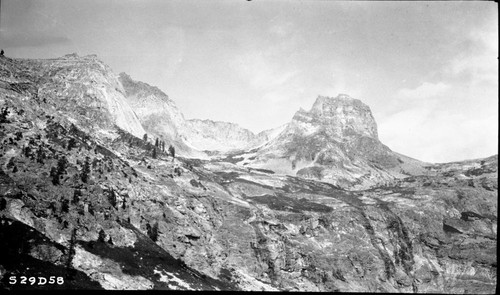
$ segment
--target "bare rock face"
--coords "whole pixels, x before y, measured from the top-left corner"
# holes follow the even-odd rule
[[[350,142],[355,137],[366,136],[374,139],[378,139],[377,126],[371,112],[370,108],[359,100],[344,94],[340,94],[336,97],[331,97],[319,96],[309,112],[301,111],[297,112],[293,120],[299,122],[308,123],[314,126],[325,126],[325,129],[328,130],[330,136],[343,139]]]
[[[19,93],[29,93],[39,103],[44,104],[46,111],[51,114],[54,112],[67,117],[69,121],[85,129],[99,127],[95,131],[112,128],[115,124],[126,131],[139,137],[144,131],[136,115],[130,106],[125,102],[123,88],[109,67],[104,64],[94,56],[79,57],[74,53],[61,58],[45,60],[25,60],[21,59],[11,60],[5,58],[1,65],[2,71],[3,83],[8,83],[8,88]]]
[[[173,101],[164,93],[158,88],[139,81],[135,81],[127,74],[121,72],[119,79],[125,90],[125,95],[126,101],[135,111],[142,125],[148,134],[152,143],[157,137],[168,145],[173,145],[179,155],[190,156],[203,156],[201,152],[197,151],[185,143],[186,139],[185,135],[183,131],[186,127],[186,120]]]
[[[292,120],[280,134],[254,151],[253,155],[247,157],[243,154],[233,156],[251,158],[240,163],[251,167],[268,169],[280,173],[325,181],[345,187],[358,188],[368,187],[386,182],[398,177],[403,177],[407,174],[422,171],[423,164],[418,161],[395,153],[379,141],[376,123],[368,106],[358,100],[343,94],[336,97],[329,97],[319,96],[310,111],[300,110],[295,114]]]

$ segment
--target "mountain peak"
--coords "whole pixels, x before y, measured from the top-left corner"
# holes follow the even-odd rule
[[[346,94],[340,94],[335,98],[345,100],[352,100],[355,99],[350,96]]]
[[[313,123],[328,129],[339,138],[344,138],[356,134],[373,138],[378,140],[377,126],[369,107],[361,101],[346,94],[339,94],[337,97],[319,96],[318,97],[309,112],[301,110],[296,113],[293,120],[303,122]]]
[[[318,95],[318,96],[313,106],[313,109],[318,109],[323,108],[324,105],[352,105],[354,106],[363,108],[367,108],[368,106],[363,103],[358,99],[356,99],[346,94],[339,94],[335,97],[326,96]]]

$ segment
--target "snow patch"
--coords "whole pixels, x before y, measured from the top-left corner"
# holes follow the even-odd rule
[[[274,179],[270,177],[268,178],[263,178],[250,175],[241,175],[237,178],[243,179],[256,183],[268,186],[275,187],[283,187],[283,183],[282,181],[278,179]]]
[[[158,274],[160,277],[159,281],[167,283],[170,289],[175,290],[181,290],[185,289],[190,290],[195,290],[187,283],[177,277],[173,274],[165,271],[163,270],[159,270],[155,269],[153,274]],[[174,282],[178,285],[171,285],[170,282]],[[179,288],[179,286],[181,287],[183,288]]]

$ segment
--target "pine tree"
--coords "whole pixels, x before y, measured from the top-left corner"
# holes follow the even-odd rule
[[[68,162],[65,156],[64,156],[58,160],[57,167],[57,173],[60,175],[65,174]]]
[[[80,198],[82,195],[81,191],[77,189],[75,189],[74,192],[72,203],[75,204],[77,204],[80,200]]]
[[[158,239],[158,222],[156,222],[151,228],[151,226],[148,222],[146,225],[147,234],[150,238],[150,239],[154,241],[155,243]]]
[[[85,162],[82,171],[81,178],[82,182],[87,183],[87,182],[89,178],[90,170],[90,158],[87,156],[85,160]]]
[[[172,157],[175,158],[175,149],[171,144],[169,147],[169,152]]]
[[[158,239],[158,222],[155,222],[155,223],[152,228],[152,239],[155,243]]]
[[[7,107],[3,108],[2,108],[0,112],[0,123],[6,123],[8,122],[7,117],[10,112],[9,112]]]
[[[71,270],[72,261],[75,254],[75,250],[74,250],[76,242],[76,228],[74,228],[72,232],[71,238],[70,241],[70,245],[68,253],[68,257],[66,265],[67,277],[71,278],[71,280],[74,275],[74,274]]]
[[[98,237],[98,241],[101,242],[105,242],[105,237],[106,237],[105,233],[103,229],[102,228],[99,232]]]
[[[37,150],[36,155],[37,153],[37,163],[43,164],[45,162],[43,161],[45,158],[45,154],[43,150],[41,145],[40,145]]]
[[[74,138],[70,138],[70,140],[68,142],[67,150],[69,151],[74,147],[76,146],[76,140]]]
[[[109,203],[113,206],[112,207],[116,208],[117,200],[116,195],[113,189],[109,189],[108,192],[108,199]]]
[[[56,167],[52,167],[50,171],[50,176],[52,179],[53,186],[54,185],[59,185],[60,181],[59,180],[59,174],[57,173],[57,169]]]
[[[68,213],[69,211],[69,200],[65,199],[63,199],[61,207],[61,212],[64,213]]]
[[[144,133],[143,140],[147,142],[148,137],[147,132],[145,135]]]
[[[4,210],[6,208],[7,204],[7,203],[6,199],[2,197],[1,199],[0,197],[0,210]]]
[[[23,148],[23,150],[25,157],[29,157],[31,153],[31,148],[28,146],[27,146]]]

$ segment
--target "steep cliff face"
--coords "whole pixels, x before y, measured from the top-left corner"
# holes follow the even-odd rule
[[[42,60],[4,59],[1,64],[2,76],[2,82],[5,87],[19,93],[29,93],[37,103],[43,104],[48,113],[61,115],[84,129],[93,128],[92,132],[99,132],[112,128],[115,124],[121,128],[137,136],[145,133],[138,118],[131,107],[124,101],[124,91],[122,86],[115,76],[111,69],[100,61],[94,56],[79,57],[74,54],[55,59]]]
[[[142,125],[149,135],[150,141],[158,138],[166,142],[167,145],[171,145],[175,147],[177,154],[186,156],[205,157],[203,153],[186,143],[186,132],[187,124],[183,115],[172,100],[164,93],[156,87],[147,84],[133,79],[125,73],[121,73],[119,79],[125,90],[126,102],[135,110]]]
[[[183,115],[172,100],[164,93],[156,87],[147,84],[142,82],[133,80],[128,74],[121,73],[119,79],[125,90],[127,103],[133,108],[146,132],[155,138],[159,138],[174,146],[180,155],[192,157],[203,158],[207,156],[201,151],[220,153],[224,153],[235,150],[241,150],[255,147],[263,143],[269,139],[265,132],[257,135],[233,123],[208,120],[203,120],[195,119],[185,120]]]
[[[79,127],[71,123],[75,115],[80,124],[85,117],[71,111],[63,111],[44,101],[53,99],[49,92],[36,92],[33,87],[54,87],[40,82],[34,85],[28,77],[22,85],[20,75],[33,75],[16,64],[28,62],[0,58],[0,229],[0,287],[8,289],[171,289],[194,290],[275,290],[380,292],[494,293],[497,281],[497,265],[498,157],[427,166],[421,175],[390,181],[385,185],[357,191],[348,191],[332,184],[245,167],[226,162],[179,158],[160,152],[152,158],[153,145],[119,128],[105,125],[107,137],[102,137],[102,121],[87,119],[88,126]],[[11,285],[8,280],[14,276],[55,276],[64,278],[64,285]],[[361,127],[363,134],[373,136],[373,129]],[[268,134],[284,133],[287,126]]]
[[[315,126],[321,126],[325,128],[333,138],[341,139],[344,141],[351,141],[361,136],[369,137],[374,139],[378,139],[377,126],[372,114],[370,108],[359,100],[344,94],[340,94],[336,97],[331,97],[319,96],[316,100],[309,112],[299,111],[292,120],[301,123],[305,126],[308,124]]]
[[[268,169],[281,173],[325,181],[346,187],[363,188],[386,182],[398,177],[403,177],[411,173],[418,173],[423,171],[423,164],[418,161],[395,153],[379,141],[376,123],[369,108],[359,100],[350,97],[346,95],[340,95],[336,97],[327,97],[319,96],[310,111],[300,110],[295,114],[292,120],[277,137],[250,154],[238,156],[249,159],[240,163],[251,167]]]

